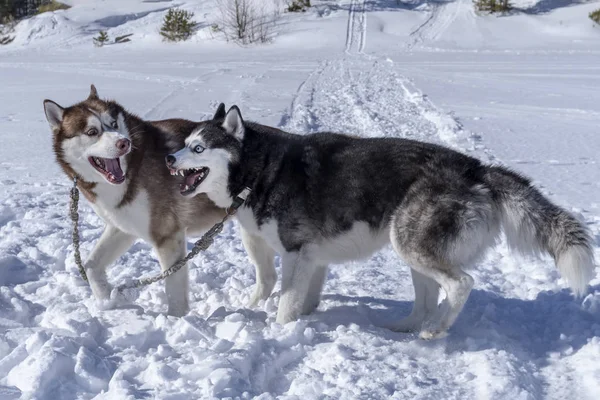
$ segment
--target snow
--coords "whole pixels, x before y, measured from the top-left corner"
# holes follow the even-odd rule
[[[580,216],[600,244],[600,171],[598,166],[600,104],[600,28],[586,17],[600,2],[523,1],[516,4],[526,11],[499,17],[476,14],[468,0],[439,2],[380,0],[313,1],[314,9],[302,14],[283,13],[272,44],[241,47],[210,33],[217,16],[213,1],[73,1],[71,9],[37,16],[17,25],[15,42],[0,48],[0,391],[1,399],[249,398],[492,399],[595,399],[600,389],[600,279],[598,271],[586,296],[575,299],[549,258],[537,260],[510,254],[504,242],[491,252],[473,273],[476,288],[448,337],[434,341],[421,341],[416,335],[391,332],[379,326],[410,313],[413,291],[408,267],[387,247],[368,260],[330,267],[321,304],[316,312],[284,327],[275,323],[279,285],[272,297],[253,309],[246,307],[255,283],[254,271],[240,241],[238,227],[231,222],[208,251],[195,259],[190,271],[191,313],[181,318],[167,316],[163,284],[155,284],[110,307],[97,303],[75,269],[67,212],[69,183],[56,164],[42,107],[44,97],[66,105],[82,100],[93,82],[102,96],[114,98],[145,119],[184,117],[197,120],[211,116],[219,102],[239,105],[246,118],[301,133],[330,129],[365,136],[407,137],[446,144],[490,162],[503,163],[529,175],[548,197]],[[163,44],[157,31],[167,8],[176,5],[194,12],[201,28],[188,43]],[[113,284],[157,272],[156,254],[140,240],[108,272]],[[102,221],[83,200],[81,204],[82,254],[89,254],[102,229]],[[102,28],[112,37],[133,32],[131,43],[94,48],[91,39]]]

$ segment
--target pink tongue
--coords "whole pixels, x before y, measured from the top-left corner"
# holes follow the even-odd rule
[[[185,179],[185,184],[189,186],[192,186],[195,182],[197,177],[201,175],[201,172],[197,172],[186,176]]]
[[[105,166],[105,170],[112,174],[115,178],[120,179],[123,177],[123,172],[122,170],[118,159],[105,159],[107,158],[103,159]]]

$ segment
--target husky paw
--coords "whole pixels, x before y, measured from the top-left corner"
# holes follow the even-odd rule
[[[446,337],[448,334],[446,330],[435,330],[425,329],[420,332],[419,337],[424,340],[431,340],[440,339]]]
[[[116,289],[113,289],[109,294],[109,295],[103,298],[99,298],[95,295],[94,303],[98,309],[104,311],[114,309],[125,304],[130,303],[124,295]]]
[[[272,286],[271,288],[265,287],[267,286],[257,284],[253,293],[253,294],[250,298],[247,303],[247,307],[252,308],[257,306],[261,300],[267,300],[271,294],[272,290]]]
[[[94,303],[98,310],[104,311],[114,309],[119,304],[112,299],[95,299]]]
[[[106,279],[93,278],[88,272],[88,278],[90,286],[92,293],[96,300],[103,301],[108,301],[111,297],[112,286],[106,281]]]

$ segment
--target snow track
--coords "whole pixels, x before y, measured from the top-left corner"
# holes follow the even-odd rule
[[[283,128],[298,132],[328,131],[349,133],[369,137],[402,137],[439,142],[466,150],[482,149],[454,118],[440,111],[404,77],[398,74],[392,60],[385,60],[364,53],[367,33],[367,1],[352,0],[349,4],[345,54],[336,59],[324,61],[316,68],[299,87],[286,114],[282,118],[280,124]]]
[[[410,33],[406,49],[410,50],[415,47],[424,46],[441,38],[444,32],[457,18],[460,14],[472,7],[470,0],[451,0],[447,1],[435,1],[430,4],[431,9],[430,14],[426,21]]]
[[[346,37],[345,52],[349,54],[354,53],[363,53],[366,43],[367,18],[366,13],[366,0],[351,0],[349,7],[349,12]]]

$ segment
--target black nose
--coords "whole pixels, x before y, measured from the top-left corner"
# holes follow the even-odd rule
[[[166,159],[166,162],[167,166],[171,166],[176,162],[176,158],[172,155],[167,155],[165,161]]]

